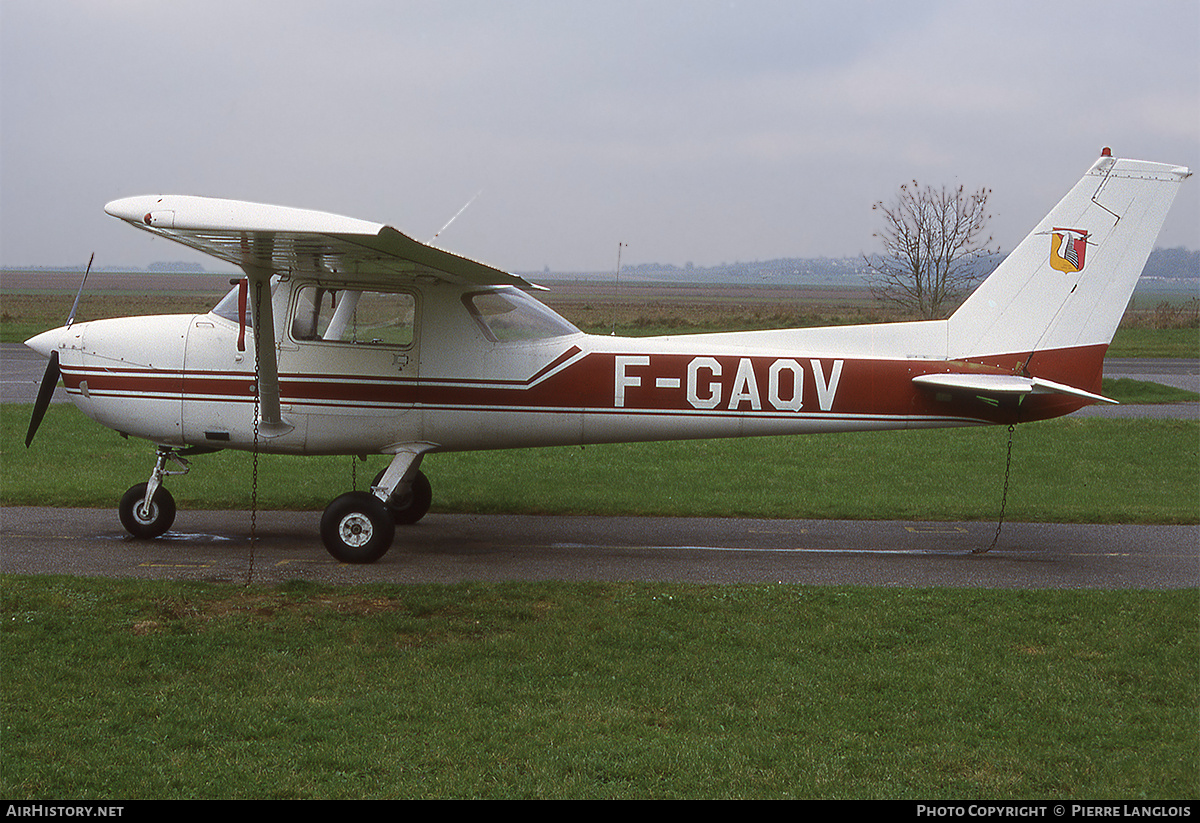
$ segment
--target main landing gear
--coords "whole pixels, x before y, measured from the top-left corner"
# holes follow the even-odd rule
[[[406,451],[396,454],[388,468],[375,477],[370,492],[349,491],[330,502],[321,519],[320,533],[327,551],[340,562],[360,564],[375,562],[387,552],[393,540],[396,525],[410,525],[420,520],[430,508],[432,495],[430,483],[419,467],[423,453]]]

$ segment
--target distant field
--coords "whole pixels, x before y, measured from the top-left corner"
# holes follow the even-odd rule
[[[550,289],[536,296],[587,332],[628,336],[890,322],[916,319],[875,297],[863,286],[735,285],[724,286],[584,280],[548,280],[540,283]],[[207,311],[229,289],[229,275],[93,272],[78,309],[78,321],[107,317]],[[1127,357],[1200,357],[1200,299],[1175,293],[1159,293],[1151,287],[1136,293],[1109,355]],[[0,342],[18,342],[66,321],[83,272],[4,272],[0,288]]]
[[[168,275],[164,274],[92,272],[88,277],[86,290],[81,298],[76,318],[78,322],[110,317],[208,311],[229,288],[229,276],[206,274]],[[5,270],[0,278],[0,342],[20,342],[42,331],[63,325],[69,314],[84,272],[19,271]]]

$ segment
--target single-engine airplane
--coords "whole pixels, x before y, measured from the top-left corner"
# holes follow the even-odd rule
[[[369,491],[349,491],[329,503],[319,527],[326,549],[341,562],[373,563],[390,548],[397,524],[415,523],[430,507],[431,490],[420,463],[431,452],[621,442],[1018,423],[1060,416],[1106,398],[1100,396],[1103,358],[1180,184],[1191,173],[1186,167],[1116,158],[1106,149],[1077,184],[948,319],[868,325],[634,338],[587,335],[528,294],[537,288],[526,279],[416,241],[389,226],[308,210],[189,196],[140,196],[109,202],[105,212],[136,227],[236,264],[246,274],[209,313],[72,322],[26,341],[50,360],[26,441],[29,445],[60,375],[70,398],[85,414],[111,429],[156,443],[157,458],[148,482],[131,487],[119,504],[121,522],[134,537],[157,538],[172,526],[176,507],[162,480],[190,455],[223,448],[298,455],[392,455]]]

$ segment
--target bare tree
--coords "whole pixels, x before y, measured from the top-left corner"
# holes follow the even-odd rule
[[[924,187],[914,182],[902,185],[892,203],[877,202],[872,208],[883,213],[885,228],[874,235],[882,241],[883,253],[864,256],[872,290],[877,296],[915,310],[924,318],[938,318],[951,309],[985,272],[984,267],[999,250],[991,247],[992,239],[987,232],[987,200],[991,190],[984,188],[968,194],[961,185],[956,189]]]

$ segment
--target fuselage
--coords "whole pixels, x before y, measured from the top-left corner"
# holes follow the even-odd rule
[[[1010,351],[966,360],[949,359],[944,321],[865,326],[636,338],[586,335],[522,292],[511,288],[465,287],[442,283],[380,291],[368,287],[328,289],[300,278],[276,281],[272,296],[283,428],[268,433],[255,426],[258,403],[254,340],[232,294],[210,313],[98,320],[46,332],[28,343],[45,355],[57,350],[64,384],[71,399],[84,413],[110,428],[163,445],[245,449],[291,454],[382,453],[412,442],[447,451],[558,445],[1010,423],[1056,416],[1079,408],[1087,401],[1059,395],[1000,400],[919,387],[912,378],[930,374],[1016,374],[1032,366],[1043,376],[1088,374],[1087,383],[1099,387],[1103,345],[1030,354]]]

